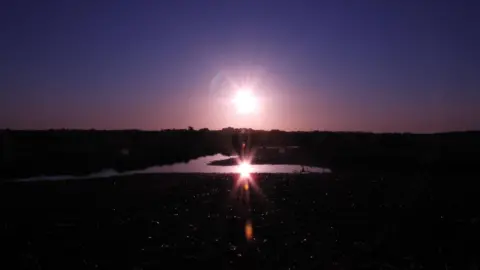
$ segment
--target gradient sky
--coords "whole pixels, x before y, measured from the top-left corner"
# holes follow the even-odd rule
[[[480,5],[478,1],[422,1],[418,0],[316,1],[100,1],[75,0],[67,1],[23,1],[8,0],[0,2],[0,128],[25,129],[70,128],[125,129],[202,128],[220,129],[227,126],[293,130],[343,130],[433,132],[455,130],[480,129]],[[227,82],[255,85],[263,110],[254,116],[238,116],[225,102],[233,90]]]

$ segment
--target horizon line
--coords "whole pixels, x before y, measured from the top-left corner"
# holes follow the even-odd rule
[[[413,132],[407,131],[385,132],[354,130],[305,130],[290,130],[272,129],[268,130],[248,128],[239,128],[227,127],[220,129],[199,128],[197,129],[187,127],[183,129],[179,128],[153,129],[137,129],[133,128],[129,129],[101,129],[91,128],[87,129],[77,128],[58,128],[36,129],[21,129],[1,128],[0,132],[42,132],[65,131],[81,131],[86,132],[91,131],[114,132],[155,132],[176,131],[199,132],[225,132],[229,130],[237,131],[246,130],[254,132],[272,132],[295,133],[357,133],[380,134],[418,134],[427,135],[455,133],[480,133],[480,130],[457,130],[434,132]]]

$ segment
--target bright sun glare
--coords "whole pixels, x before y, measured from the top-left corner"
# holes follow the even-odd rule
[[[250,89],[242,89],[237,92],[233,101],[239,114],[249,114],[255,112],[257,105],[257,101],[255,97]]]
[[[243,162],[238,165],[238,171],[240,174],[241,178],[248,178],[252,172],[252,168],[250,164],[246,162]]]

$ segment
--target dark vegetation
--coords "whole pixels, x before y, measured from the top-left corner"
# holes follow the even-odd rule
[[[230,269],[478,269],[480,249],[480,210],[478,202],[479,190],[471,187],[480,174],[461,174],[379,173],[353,174],[257,175],[253,177],[261,192],[251,189],[248,203],[233,192],[237,175],[177,174],[143,175],[74,181],[11,183],[0,184],[0,246],[2,250],[0,269],[162,269],[196,267]],[[253,229],[253,240],[245,240],[244,226],[250,219]]]
[[[108,168],[112,168],[120,171],[143,168],[154,165],[161,165],[187,161],[191,159],[210,154],[238,152],[239,146],[234,140],[243,137],[238,135],[240,130],[226,129],[219,131],[211,131],[204,129],[197,131],[190,127],[186,130],[144,131],[127,130],[123,131],[98,131],[64,130],[42,131],[0,131],[0,178],[4,179],[44,175],[69,174],[86,174]],[[480,132],[468,132],[433,134],[386,134],[339,132],[292,132],[247,130],[248,136],[252,146],[262,152],[257,157],[256,162],[269,163],[285,163],[323,166],[336,170],[376,170],[399,171],[459,170],[475,170],[480,164]],[[260,149],[264,146],[293,146],[299,146],[299,149],[282,156]]]

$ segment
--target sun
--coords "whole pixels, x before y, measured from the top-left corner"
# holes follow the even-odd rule
[[[238,114],[249,114],[255,112],[257,108],[257,100],[250,89],[240,89],[236,94],[233,100],[233,102],[235,105]]]

